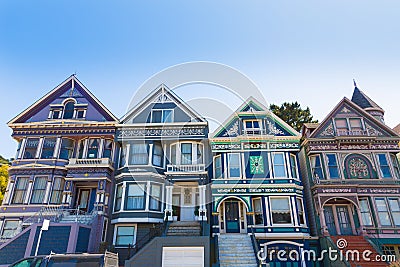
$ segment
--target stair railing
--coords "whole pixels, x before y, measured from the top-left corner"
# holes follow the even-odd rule
[[[214,236],[214,249],[215,257],[215,261],[212,265],[212,267],[220,267],[219,256],[219,239],[218,241],[219,236]]]
[[[329,246],[330,247],[338,251],[340,251],[336,244],[333,241],[329,236],[320,236],[320,240],[324,242],[320,242],[321,244],[321,249],[324,250],[329,250]],[[351,267],[351,265],[343,256],[343,261],[336,260],[334,266],[339,267],[343,266],[347,267]],[[325,257],[324,260],[324,264],[327,266],[332,266],[326,264],[326,260],[327,262],[328,260],[330,265],[330,260]],[[357,265],[354,261],[353,263],[357,266]]]
[[[389,255],[393,257],[395,260],[395,256],[388,247],[388,246],[384,244],[380,241],[379,230],[377,227],[376,229],[372,229],[377,231],[373,232],[374,231],[368,231],[368,236],[365,236],[365,238],[380,255]],[[387,260],[386,262],[389,263],[391,262]]]
[[[262,263],[258,256],[260,251],[257,240],[256,239],[254,228],[250,226],[251,232],[250,238],[251,238],[252,245],[254,254],[257,262],[257,266],[259,267],[266,266],[266,265]],[[263,252],[266,253],[268,252]]]

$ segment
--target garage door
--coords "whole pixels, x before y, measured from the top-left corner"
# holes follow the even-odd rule
[[[162,262],[163,262],[162,267],[204,267],[204,247],[163,247]]]

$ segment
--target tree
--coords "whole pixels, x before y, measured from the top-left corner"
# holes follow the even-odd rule
[[[1,204],[5,193],[8,181],[8,173],[9,161],[0,156],[0,204]]]
[[[270,105],[270,109],[273,113],[279,117],[295,129],[295,130],[300,131],[304,123],[317,123],[317,120],[313,120],[313,116],[311,114],[309,107],[303,109],[297,101],[292,103],[285,102],[280,106],[273,104]]]

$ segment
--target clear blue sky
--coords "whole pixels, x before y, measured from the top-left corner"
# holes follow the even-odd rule
[[[399,98],[400,94],[400,1],[337,0],[333,1],[207,1],[170,0],[166,1],[84,1],[0,0],[0,86],[1,100],[0,123],[0,156],[13,157],[16,146],[5,123],[76,71],[80,80],[119,118],[124,114],[130,98],[138,87],[150,76],[165,68],[179,63],[198,60],[219,62],[234,67],[250,77],[260,87],[268,102],[275,103],[298,100],[302,105],[310,107],[315,117],[321,120],[343,96],[351,97],[353,77],[357,80],[360,88],[385,109],[387,125],[393,127],[400,122]]]

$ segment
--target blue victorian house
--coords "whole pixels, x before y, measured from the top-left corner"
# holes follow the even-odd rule
[[[212,211],[212,236],[219,236],[219,251],[221,266],[232,266],[232,259],[240,266],[256,266],[257,262],[256,253],[262,249],[264,254],[274,250],[294,250],[300,252],[311,245],[309,232],[303,200],[303,188],[299,167],[298,154],[300,150],[300,134],[255,99],[249,97],[235,112],[210,138],[210,142],[213,155],[213,176],[211,185],[213,202]],[[288,261],[287,265],[282,265],[275,257],[263,260],[271,266],[307,266],[304,259]],[[237,243],[243,244],[237,247]]]
[[[0,264],[9,264],[18,259],[38,253],[47,255],[51,251],[60,253],[85,252],[93,252],[98,251],[100,243],[105,242],[114,173],[113,161],[116,157],[114,137],[118,119],[73,75],[13,119],[8,124],[12,131],[12,136],[18,143],[16,156],[9,170],[9,181],[0,212]],[[49,230],[43,233],[40,243],[38,236],[41,225],[46,218],[51,221]]]
[[[109,239],[123,260],[128,259],[125,266],[188,266],[189,262],[194,266],[208,266],[209,258],[209,239],[207,235],[208,222],[207,193],[209,152],[208,139],[208,122],[185,103],[171,90],[164,85],[160,85],[134,107],[122,118],[116,134],[116,140],[118,145],[119,164],[116,170],[113,206]]]

